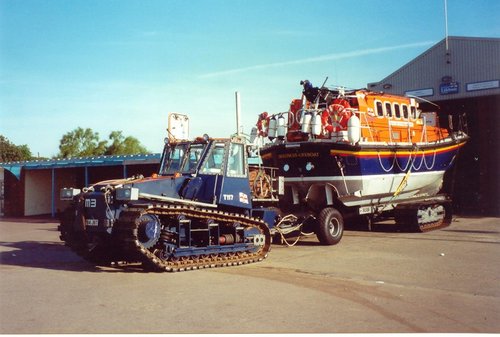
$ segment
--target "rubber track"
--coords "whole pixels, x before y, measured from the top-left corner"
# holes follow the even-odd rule
[[[238,265],[261,261],[267,256],[271,246],[271,237],[269,229],[262,220],[238,214],[228,213],[210,209],[202,209],[188,206],[168,205],[158,205],[150,208],[133,208],[122,212],[114,228],[114,232],[118,241],[117,244],[123,249],[128,260],[134,260],[140,262],[145,266],[156,271],[163,271],[172,272],[192,270],[206,268],[221,267]],[[183,258],[170,258],[166,260],[155,255],[153,251],[142,246],[138,239],[138,219],[144,214],[151,214],[162,216],[176,217],[182,215],[192,219],[212,219],[217,222],[226,223],[232,223],[237,222],[242,226],[247,228],[249,227],[258,228],[261,234],[265,234],[265,243],[257,252],[251,253],[246,252],[242,253],[211,254],[207,256],[194,256]]]
[[[397,224],[409,231],[416,232],[426,232],[443,228],[448,227],[451,223],[452,218],[451,213],[451,208],[447,202],[439,204],[445,207],[445,214],[443,218],[439,220],[432,222],[423,224],[419,224],[417,214],[419,207],[424,206],[439,205],[430,201],[429,203],[414,204],[401,206],[395,210],[395,219]]]

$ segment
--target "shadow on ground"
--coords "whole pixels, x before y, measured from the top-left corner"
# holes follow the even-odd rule
[[[37,216],[17,217],[13,217],[1,216],[0,218],[0,222],[4,222],[25,223],[59,223],[59,219],[47,216]]]
[[[0,246],[9,248],[9,251],[0,252],[0,265],[5,266],[12,266],[32,268],[37,268],[78,272],[144,272],[140,266],[133,264],[110,266],[96,266],[86,261],[77,255],[62,243],[30,241],[21,241],[19,242],[0,242]]]

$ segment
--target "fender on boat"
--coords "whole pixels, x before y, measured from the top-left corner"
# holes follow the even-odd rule
[[[348,139],[350,143],[354,145],[355,144],[359,142],[361,137],[361,127],[360,120],[356,115],[352,115],[349,119],[347,124],[348,134]]]
[[[275,117],[276,116],[274,116],[269,119],[268,130],[268,138],[272,141],[275,137],[276,139],[277,127],[277,121]]]
[[[287,131],[285,118],[282,113],[278,118],[277,121],[277,138],[280,139],[280,140],[285,138]]]
[[[309,112],[304,110],[301,119],[301,132],[304,133],[309,133],[311,128],[311,124],[312,114]]]
[[[312,133],[314,136],[318,136],[321,135],[322,131],[322,125],[321,116],[321,112],[313,112],[313,115],[311,121],[311,129]]]

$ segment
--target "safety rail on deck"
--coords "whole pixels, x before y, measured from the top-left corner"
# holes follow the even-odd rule
[[[278,202],[279,182],[280,178],[276,176],[277,168],[258,165],[249,165],[249,181],[252,194],[252,201],[257,202]]]

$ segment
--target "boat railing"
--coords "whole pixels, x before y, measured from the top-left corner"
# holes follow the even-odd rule
[[[361,116],[363,116],[364,120],[365,121],[361,122],[361,128],[368,129],[369,137],[370,135],[370,140],[371,142],[375,142],[375,140],[372,132],[372,128],[369,124],[366,114],[366,112],[362,111],[358,111],[358,113],[361,121]]]
[[[412,143],[412,136],[410,124],[411,123],[407,123],[407,127],[408,141],[410,143]]]
[[[388,121],[388,125],[389,137],[389,144],[393,144],[394,142],[393,143],[393,138],[392,125],[390,121]]]
[[[458,131],[463,133],[467,134],[469,133],[468,128],[467,122],[466,113],[463,113],[458,115]]]
[[[422,126],[422,131],[421,138],[420,142],[423,143],[428,143],[427,130],[427,123],[426,116],[422,116],[423,121]]]
[[[385,144],[389,145],[408,144],[418,143],[419,144],[428,144],[447,140],[448,136],[444,130],[437,125],[431,127],[433,122],[427,118],[426,114],[421,114],[418,119],[410,118],[405,118],[387,119],[387,124],[373,121],[371,112],[350,109],[352,114],[357,116],[360,120],[361,138],[361,143]],[[318,108],[304,108],[294,113],[290,111],[277,113],[270,116],[271,118],[284,117],[285,121],[287,115],[292,115],[292,118],[288,118],[288,122],[285,126],[286,130],[283,132],[287,136],[273,137],[270,141],[279,143],[298,142],[307,140],[317,142],[326,142],[330,141],[339,142],[347,142],[347,130],[342,132],[346,134],[339,136],[340,132],[334,132],[326,134],[320,136],[316,136],[311,133],[309,137],[305,137],[305,133],[299,129],[290,129],[291,124],[300,123],[300,117],[306,113],[317,115],[323,111]],[[466,128],[466,122],[461,114],[458,117],[455,123],[460,124],[456,128],[462,130]],[[295,132],[302,134],[302,136],[294,137],[290,135]],[[450,135],[455,135],[457,130],[449,130]],[[295,138],[297,140],[289,140]]]

